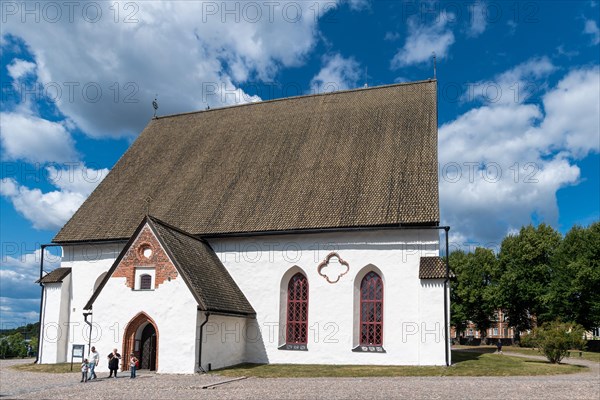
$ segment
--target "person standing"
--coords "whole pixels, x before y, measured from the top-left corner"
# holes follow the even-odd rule
[[[119,366],[119,360],[121,359],[121,355],[118,353],[116,347],[111,354],[108,355],[108,364],[110,373],[108,378],[113,377],[113,372],[114,374],[114,378],[117,378],[117,373]]]
[[[95,367],[98,365],[99,361],[99,354],[96,350],[94,346],[92,346],[91,349],[91,356],[89,364],[90,380],[98,378],[97,377],[95,371]]]
[[[502,342],[500,338],[497,343],[497,347],[499,355],[500,354],[502,354]]]
[[[138,366],[138,359],[136,358],[134,353],[132,352],[130,355],[130,378],[136,378],[136,370]]]
[[[88,378],[88,358],[84,359],[82,364],[81,367],[82,377],[80,382],[87,382]]]

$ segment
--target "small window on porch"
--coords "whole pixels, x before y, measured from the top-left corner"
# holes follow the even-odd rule
[[[154,267],[142,266],[135,268],[134,286],[134,290],[144,291],[153,290],[155,289],[155,278],[156,272]]]
[[[140,277],[140,287],[139,285],[140,290],[148,290],[152,289],[152,279],[151,275],[147,274],[142,274]]]

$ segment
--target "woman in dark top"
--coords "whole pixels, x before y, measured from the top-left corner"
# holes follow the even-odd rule
[[[114,374],[114,378],[117,378],[117,373],[119,366],[119,360],[121,359],[121,355],[117,352],[117,349],[113,349],[113,352],[108,355],[108,362],[109,372],[110,370],[109,378],[113,377],[113,372]]]

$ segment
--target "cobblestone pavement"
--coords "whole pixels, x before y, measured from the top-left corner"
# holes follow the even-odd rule
[[[203,386],[232,379],[213,375],[164,375],[141,372],[136,380],[131,380],[125,374],[117,379],[103,378],[86,383],[79,383],[80,373],[62,374],[36,373],[17,371],[8,367],[17,363],[26,363],[32,360],[1,360],[0,365],[0,397],[26,399],[145,399],[324,399],[483,399],[600,399],[600,364],[584,361],[570,361],[590,367],[587,372],[567,375],[527,377],[429,377],[367,378],[274,378],[270,379],[250,378],[217,386],[212,389],[202,389]]]

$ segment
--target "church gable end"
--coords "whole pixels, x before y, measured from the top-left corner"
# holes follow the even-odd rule
[[[125,278],[125,286],[132,290],[154,290],[167,281],[177,279],[180,275],[175,263],[164,248],[152,226],[150,217],[145,217],[136,230],[100,283],[85,306],[83,310],[91,310],[93,305],[97,298],[111,278]],[[148,275],[150,278],[148,283]]]
[[[177,279],[178,272],[149,226],[146,224],[128,249],[111,276],[115,278],[123,277],[126,278],[126,286],[132,289],[156,289],[167,280]],[[151,284],[150,287],[143,287],[149,276]]]

